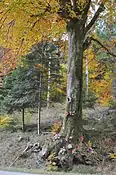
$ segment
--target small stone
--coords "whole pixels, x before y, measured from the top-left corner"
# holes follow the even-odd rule
[[[72,149],[72,144],[68,144],[67,148],[70,149]]]
[[[24,138],[22,136],[18,136],[18,142],[21,142]]]
[[[42,157],[40,158],[44,158],[48,151],[48,148],[42,148],[42,149],[39,153],[39,158]]]
[[[35,147],[39,146],[39,143],[34,143],[33,147],[34,146]]]
[[[11,143],[10,142],[9,147],[12,147],[14,145]]]
[[[52,162],[52,165],[55,166],[56,166],[56,162]]]

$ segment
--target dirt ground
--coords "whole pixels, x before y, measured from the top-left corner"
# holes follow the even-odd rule
[[[5,167],[3,166],[7,166],[9,167],[18,155],[24,150],[28,143],[29,144],[33,144],[43,142],[50,138],[50,134],[46,135],[44,135],[38,136],[36,132],[24,133],[19,132],[15,133],[6,132],[2,132],[1,134],[0,132],[0,166]],[[32,154],[27,158],[29,159],[20,159],[16,161],[16,162],[12,165],[16,167],[31,168],[38,168],[37,162],[38,158],[36,154]],[[19,140],[22,136],[22,140],[20,142]]]
[[[43,162],[38,162],[39,156],[38,158],[38,153],[33,153],[28,156],[28,158],[21,158],[16,161],[15,160],[19,155],[26,147],[26,146],[30,144],[41,143],[45,144],[45,142],[49,142],[50,138],[54,137],[53,136],[53,133],[50,132],[50,126],[52,126],[54,122],[55,122],[61,119],[63,115],[65,108],[62,104],[56,104],[56,105],[51,108],[52,109],[47,109],[43,110],[42,115],[42,119],[41,123],[42,133],[39,137],[37,134],[37,130],[35,129],[30,130],[23,133],[19,130],[17,132],[3,131],[0,132],[0,167],[10,167],[23,168],[34,169],[45,168],[45,166]],[[91,174],[94,173],[99,173],[99,172],[107,174],[115,175],[116,173],[116,159],[100,165],[96,167],[82,165],[74,166],[72,172],[87,173],[87,172]],[[47,127],[47,130],[46,128],[47,124],[49,127],[49,131]],[[35,123],[36,120],[37,119],[33,119]]]
[[[12,163],[25,148],[26,146],[30,144],[41,143],[49,142],[49,140],[52,136],[53,138],[53,133],[51,133],[51,128],[54,122],[56,122],[61,119],[65,109],[64,105],[57,103],[59,104],[56,104],[49,109],[42,109],[41,114],[41,135],[38,136],[37,131],[37,114],[33,114],[31,120],[26,117],[26,119],[25,123],[29,125],[25,133],[22,133],[21,130],[16,131],[18,132],[4,131],[0,131],[0,166],[3,167],[7,166],[11,166]],[[37,154],[32,154],[27,158],[29,159],[20,159],[16,161],[16,162],[12,165],[16,167],[31,168],[36,168],[41,167],[43,166],[42,162],[41,165],[38,165],[37,160],[38,162],[38,158]]]

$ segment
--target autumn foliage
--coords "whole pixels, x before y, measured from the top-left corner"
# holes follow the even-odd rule
[[[89,91],[94,93],[95,94],[97,98],[97,102],[102,105],[108,105],[112,98],[111,89],[112,82],[111,77],[111,68],[110,70],[102,60],[98,60],[96,55],[92,47],[88,49],[88,51],[84,54],[87,56],[88,60],[88,66],[89,82]],[[84,64],[83,68],[85,73],[85,67],[86,63],[85,62],[85,57],[84,59]]]
[[[0,75],[4,75],[8,74],[14,70],[15,69],[18,62],[17,56],[15,52],[13,50],[9,49],[2,49],[4,50],[4,54],[1,58],[0,63],[0,68],[1,74]]]

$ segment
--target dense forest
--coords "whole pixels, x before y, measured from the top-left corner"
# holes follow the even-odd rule
[[[43,0],[18,0],[0,1],[0,127],[1,157],[0,166],[28,168],[28,167],[37,169],[46,168],[51,171],[73,171],[77,167],[76,172],[89,173],[115,173],[116,147],[116,66],[116,4],[115,0]],[[20,148],[23,151],[16,151]],[[15,141],[11,140],[15,138]]]

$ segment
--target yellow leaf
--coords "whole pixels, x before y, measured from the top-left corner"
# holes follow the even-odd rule
[[[107,156],[112,159],[116,159],[116,153],[111,153]]]
[[[88,147],[91,147],[92,145],[91,141],[89,139],[88,143]]]

